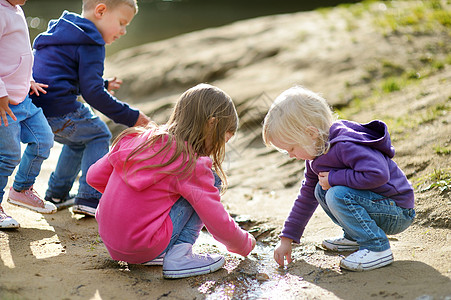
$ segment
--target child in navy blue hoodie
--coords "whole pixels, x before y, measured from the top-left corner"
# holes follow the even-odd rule
[[[126,33],[126,26],[130,23],[137,11],[136,0],[83,0],[82,16],[65,11],[59,19],[50,21],[47,31],[39,35],[33,43],[35,58],[33,70],[36,81],[48,84],[47,94],[32,98],[35,105],[42,108],[55,136],[55,140],[64,145],[55,170],[50,176],[45,198],[61,208],[74,203],[73,212],[94,216],[101,194],[86,183],[86,174],[89,167],[109,151],[111,134],[106,124],[93,113],[90,106],[98,110],[115,122],[129,126],[144,126],[151,120],[141,112],[118,100],[109,92],[114,88],[118,88],[121,82],[115,79],[109,81],[103,79],[105,52],[105,44],[109,44]],[[79,182],[79,190],[74,200],[69,194],[80,169],[82,173]],[[87,104],[76,101],[80,94]]]

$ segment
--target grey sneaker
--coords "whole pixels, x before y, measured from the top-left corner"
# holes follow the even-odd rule
[[[322,242],[322,246],[330,250],[335,251],[341,252],[344,251],[354,251],[359,249],[359,245],[357,242],[349,240],[343,237],[338,237],[340,238],[335,238],[327,239]]]
[[[367,249],[363,249],[353,253],[347,257],[341,260],[340,265],[342,268],[353,271],[366,271],[382,267],[390,264],[394,261],[391,249],[380,252],[371,251]]]
[[[163,278],[182,278],[206,274],[217,271],[224,265],[225,261],[224,257],[220,255],[198,254],[192,253],[192,245],[188,243],[181,243],[173,246],[166,254],[163,264]]]
[[[163,253],[154,259],[150,261],[143,263],[142,264],[142,265],[151,266],[162,266],[164,261],[165,253]]]
[[[8,229],[19,228],[20,226],[18,222],[11,217],[6,214],[3,210],[3,209],[0,204],[0,229]]]

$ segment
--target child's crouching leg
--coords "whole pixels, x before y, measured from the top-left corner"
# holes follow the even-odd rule
[[[170,211],[169,215],[173,224],[173,231],[169,245],[168,249],[173,245],[177,244],[184,243],[194,244],[198,237],[203,226],[202,222],[192,206],[187,200],[181,197],[173,206]]]
[[[332,251],[336,251],[340,252],[345,251],[351,251],[358,250],[359,246],[346,232],[343,227],[343,235],[341,236],[324,239],[321,245],[325,248]],[[317,200],[325,212],[330,218],[333,222],[341,227],[340,223],[338,221],[331,211],[326,202],[326,198],[327,190],[323,190],[320,184],[318,183],[315,189],[314,193]]]
[[[202,222],[192,206],[186,199],[180,198],[171,209],[170,215],[173,225],[173,233],[167,249],[162,253],[166,253],[163,262],[163,276],[166,278],[181,278],[195,276],[212,272],[219,270],[225,263],[224,257],[220,255],[198,254],[192,252],[192,247],[198,237],[203,226]]]
[[[385,232],[381,229],[373,218],[376,215],[388,216],[386,206],[379,202],[384,197],[366,190],[358,190],[343,186],[335,186],[327,191],[326,198],[326,202],[331,212],[335,217],[342,228],[352,239],[358,243],[361,249],[368,249],[372,251],[383,251],[390,248],[389,242]]]
[[[412,223],[415,213],[412,209],[404,209],[397,206],[394,201],[372,192],[363,190],[357,190],[342,186],[337,186],[328,190],[326,196],[326,202],[332,213],[336,218],[345,232],[349,234],[352,238],[359,246],[359,250],[341,260],[340,265],[342,268],[354,271],[366,271],[382,267],[393,263],[393,255],[386,234],[390,234],[397,233],[405,229]]]

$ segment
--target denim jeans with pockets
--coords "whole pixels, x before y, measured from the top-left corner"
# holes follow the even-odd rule
[[[64,145],[61,152],[55,171],[51,174],[48,184],[48,188],[46,195],[50,197],[61,198],[67,196],[72,187],[75,180],[81,170],[81,175],[79,179],[79,189],[75,200],[75,204],[88,204],[79,202],[90,202],[90,206],[97,207],[101,194],[86,183],[86,175],[89,167],[106,154],[109,150],[111,134],[105,123],[97,116],[92,111],[88,105],[84,104],[82,107],[75,111],[60,117],[51,117],[47,118],[50,125],[55,136],[55,141]]]
[[[3,123],[0,127],[0,204],[5,193],[4,189],[8,183],[8,178],[13,172],[16,166],[19,165],[13,185],[13,188],[19,191],[26,190],[34,184],[36,178],[40,172],[43,161],[49,157],[51,149],[53,145],[53,135],[41,108],[37,108],[27,95],[24,101],[17,105],[8,105],[18,120],[14,121],[9,115],[7,115],[9,126],[6,127]],[[21,159],[21,142],[27,144]]]
[[[389,242],[387,235],[397,234],[403,231],[411,225],[415,217],[415,213],[414,209],[403,208],[396,205],[395,201],[391,199],[367,190],[359,190],[343,186],[335,186],[325,191],[318,183],[315,190],[315,196],[326,213],[332,220],[336,224],[343,228],[345,238],[355,241],[359,244],[360,249],[365,249],[378,252],[386,250],[390,248]]]

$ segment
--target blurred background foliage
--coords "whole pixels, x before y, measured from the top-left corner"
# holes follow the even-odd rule
[[[279,1],[273,0],[138,0],[139,12],[127,29],[127,34],[118,41],[107,47],[107,56],[123,49],[150,42],[166,39],[177,35],[202,29],[224,25],[237,21],[262,16],[312,10],[317,8],[334,6],[344,3],[355,3],[361,1],[351,0],[344,1],[334,0],[283,0]],[[81,14],[82,0],[29,0],[23,7],[26,15],[30,31],[31,42],[40,33],[46,30],[49,20],[58,18],[64,10]]]

